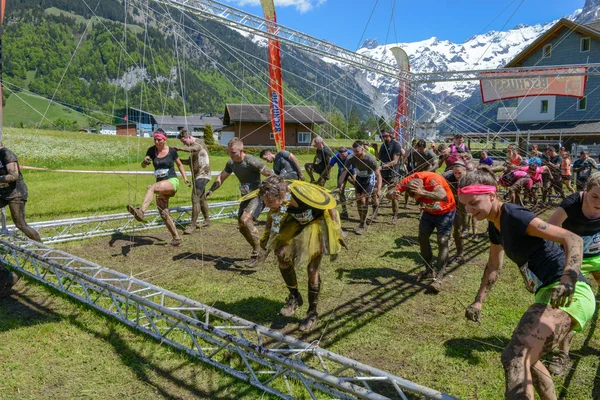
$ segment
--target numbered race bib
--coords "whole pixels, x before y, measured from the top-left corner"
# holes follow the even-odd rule
[[[429,204],[423,203],[423,209],[431,211],[441,211],[442,209],[442,207],[440,203],[439,202],[435,202]]]
[[[583,251],[584,255],[594,254],[599,254],[600,252],[600,233],[597,233],[591,236],[586,236],[582,237],[583,241]]]
[[[539,279],[528,267],[528,263],[525,263],[523,266],[519,267],[527,290],[532,293],[536,293],[537,290],[541,287],[542,283]]]
[[[168,176],[169,169],[156,169],[154,173],[156,178],[163,178]]]
[[[242,184],[239,186],[241,194],[244,195],[248,194],[250,192],[250,188],[248,184]]]
[[[304,212],[300,213],[288,213],[302,225],[308,224],[310,222],[314,219],[312,211],[312,209],[309,209]]]

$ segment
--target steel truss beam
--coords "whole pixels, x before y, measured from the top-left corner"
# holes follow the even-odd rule
[[[0,238],[0,262],[32,278],[90,306],[154,338],[162,343],[166,343],[206,363],[273,395],[289,399],[300,396],[316,399],[325,395],[344,399],[351,398],[384,399],[389,395],[407,399],[404,391],[434,399],[455,399],[450,396],[296,339],[132,277],[36,242],[13,235],[5,235]]]
[[[267,29],[269,21],[251,14],[212,0],[152,0],[158,3],[173,7],[185,12],[218,22],[227,26],[270,39],[276,39],[287,45],[302,49],[311,53],[320,55],[360,69],[397,79],[407,79],[415,84],[435,82],[466,81],[474,81],[482,79],[501,79],[522,77],[524,72],[531,76],[549,76],[547,77],[584,75],[593,76],[600,75],[600,64],[582,64],[562,66],[528,67],[465,71],[447,71],[414,73],[401,71],[398,67],[346,49],[324,40],[318,39],[298,31],[279,25],[276,34],[269,33]],[[581,67],[589,68],[586,73],[571,72],[567,70],[557,73],[556,68],[579,68]],[[480,74],[504,72],[501,76],[484,76]]]
[[[131,214],[127,213],[114,214],[58,220],[28,223],[39,232],[44,243],[55,243],[110,235],[158,228],[164,226],[158,210],[149,210],[145,213],[146,223],[141,223],[135,220]],[[229,202],[209,203],[210,216],[214,220],[235,217],[240,204],[234,200]],[[170,208],[171,215],[179,228],[190,223],[192,206]],[[9,231],[16,231],[14,224],[7,227]]]
[[[298,31],[279,25],[276,34],[272,34],[267,31],[268,26],[271,22],[257,16],[212,0],[152,0],[159,3],[179,9],[183,12],[196,15],[208,20],[216,21],[226,26],[270,39],[277,39],[281,43],[308,51],[313,54],[317,54],[365,70],[392,77],[398,79],[399,71],[398,67],[343,48],[325,40],[318,39]]]
[[[123,213],[86,217],[29,223],[29,225],[38,231],[43,243],[55,243],[92,238],[159,228],[165,226],[157,210],[149,210],[145,213],[146,223],[141,223],[135,220],[131,214]],[[239,202],[235,201],[209,203],[210,216],[212,220],[231,218],[236,217],[239,209]],[[192,206],[187,206],[170,208],[169,210],[176,225],[180,228],[189,224],[191,220]],[[346,201],[351,201],[355,199],[353,187],[346,190]],[[18,232],[15,224],[7,226],[8,232]],[[264,212],[269,210],[265,208]]]

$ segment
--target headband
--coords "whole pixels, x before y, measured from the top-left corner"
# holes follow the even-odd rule
[[[166,141],[167,139],[166,135],[165,135],[161,133],[154,133],[153,136],[154,138],[158,138],[162,139]]]
[[[458,189],[458,193],[459,195],[464,194],[471,194],[476,195],[483,194],[494,193],[498,190],[496,186],[488,185],[471,185]]]

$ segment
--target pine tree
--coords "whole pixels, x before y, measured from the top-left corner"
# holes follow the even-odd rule
[[[213,130],[212,125],[208,124],[205,126],[204,133],[204,141],[207,146],[214,145],[216,144],[214,140]]]

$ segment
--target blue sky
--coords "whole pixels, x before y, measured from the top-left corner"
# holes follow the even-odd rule
[[[471,36],[493,30],[509,29],[519,24],[532,24],[549,22],[569,14],[584,6],[585,0],[391,0],[275,0],[278,23],[321,39],[327,40],[351,50],[355,50],[363,43],[365,38],[377,38],[380,43],[411,42],[428,39],[433,36],[460,44]],[[258,16],[263,16],[259,0],[220,0],[224,3]],[[392,4],[395,4],[395,19],[391,22]]]

